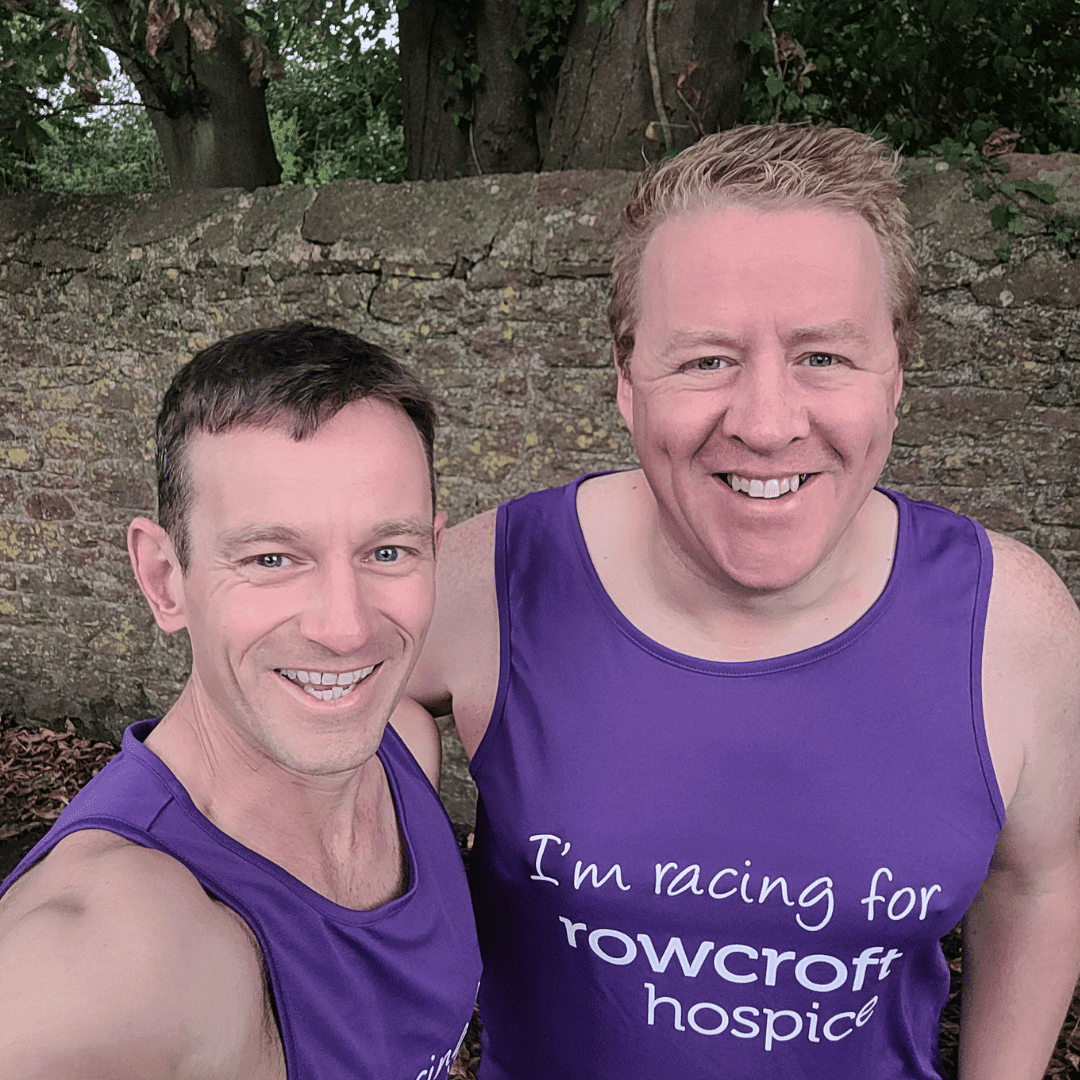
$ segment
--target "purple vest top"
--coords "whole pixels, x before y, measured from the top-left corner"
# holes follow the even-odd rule
[[[485,969],[479,1001],[485,1025],[481,1080],[695,1080],[927,1080],[938,1076],[936,1038],[950,977],[938,942],[968,910],[984,878],[1005,813],[986,744],[980,699],[982,639],[991,574],[991,551],[982,527],[947,510],[888,492],[900,510],[896,557],[888,583],[870,610],[837,637],[799,653],[749,663],[709,662],[672,651],[643,635],[614,607],[590,561],[574,508],[578,482],[526,496],[499,508],[495,561],[501,642],[500,674],[494,716],[471,765],[480,793],[472,882]]]
[[[174,857],[191,871],[209,895],[227,905],[245,920],[259,942],[269,977],[290,1080],[445,1080],[473,1008],[480,966],[464,871],[450,824],[434,790],[396,733],[388,725],[378,752],[388,778],[409,859],[409,884],[405,894],[371,911],[344,909],[312,890],[271,861],[239,844],[204,818],[170,770],[142,743],[157,721],[141,721],[125,731],[120,753],[75,797],[51,829],[0,886],[0,894],[65,836],[81,829],[103,829]]]

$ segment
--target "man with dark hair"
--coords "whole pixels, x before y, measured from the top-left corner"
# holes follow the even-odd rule
[[[410,691],[433,710],[453,710],[480,794],[472,881],[485,968],[479,1000],[485,1027],[481,1080],[690,1080],[934,1080],[939,1016],[950,982],[938,941],[966,913],[961,1073],[964,1080],[1033,1080],[1042,1076],[1080,968],[1080,617],[1062,583],[1033,551],[958,514],[875,487],[890,449],[905,362],[915,342],[917,283],[894,157],[865,134],[776,124],[715,134],[641,176],[626,208],[609,309],[621,412],[634,438],[641,470],[581,478],[565,488],[526,495],[449,531],[440,562],[438,609]]]
[[[0,889],[0,1069],[6,1080],[151,1078],[337,1080],[446,1077],[472,1011],[480,968],[464,873],[448,820],[438,800],[439,741],[429,715],[399,697],[424,638],[433,605],[435,559],[445,515],[434,513],[432,473],[433,406],[422,386],[385,352],[341,331],[299,324],[232,336],[201,352],[179,371],[165,396],[157,428],[160,523],[138,517],[129,527],[128,548],[137,580],[162,631],[188,630],[192,654],[191,677],[162,721],[143,721],[127,729],[120,754],[81,792]]]

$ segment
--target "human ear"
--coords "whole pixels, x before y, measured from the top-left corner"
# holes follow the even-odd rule
[[[433,527],[433,548],[434,556],[437,558],[441,544],[445,527],[448,520],[447,512],[441,511],[435,515]]]
[[[166,532],[160,525],[145,518],[136,518],[129,525],[127,537],[128,552],[137,582],[148,602],[158,626],[168,634],[187,626],[184,611],[183,571],[171,540]]]
[[[617,401],[620,412],[628,430],[633,436],[633,388],[628,372],[619,361],[613,346],[612,350],[617,374]]]

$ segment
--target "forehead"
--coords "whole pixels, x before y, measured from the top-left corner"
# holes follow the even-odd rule
[[[380,517],[431,516],[429,475],[424,445],[414,425],[401,409],[383,402],[366,400],[348,404],[307,438],[295,441],[287,421],[269,426],[240,425],[220,434],[197,433],[188,444],[187,459],[193,500],[192,525],[221,530],[257,521],[291,522],[302,528],[347,522],[357,525]]]
[[[774,311],[778,317],[806,318],[820,305],[846,309],[846,318],[858,310],[864,318],[876,319],[888,311],[883,260],[878,240],[867,222],[859,215],[807,204],[795,204],[776,208],[736,205],[681,214],[665,221],[653,235],[643,255],[639,283],[638,310],[642,321],[675,308],[706,304],[711,308],[729,306],[738,313]]]

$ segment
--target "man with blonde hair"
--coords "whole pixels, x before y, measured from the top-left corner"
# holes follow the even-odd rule
[[[895,159],[874,139],[849,131],[778,125],[715,134],[641,177],[626,208],[610,309],[620,409],[636,443],[641,469],[580,478],[564,488],[530,494],[448,531],[440,561],[437,612],[410,690],[431,709],[452,708],[480,793],[472,882],[485,963],[483,1080],[661,1078],[927,1080],[940,1076],[936,1040],[950,978],[938,941],[962,917],[966,927],[961,1076],[969,1080],[1041,1078],[1080,967],[1080,743],[1080,616],[1062,583],[1032,550],[952,512],[875,486],[888,457],[906,362],[915,341],[917,284]]]

